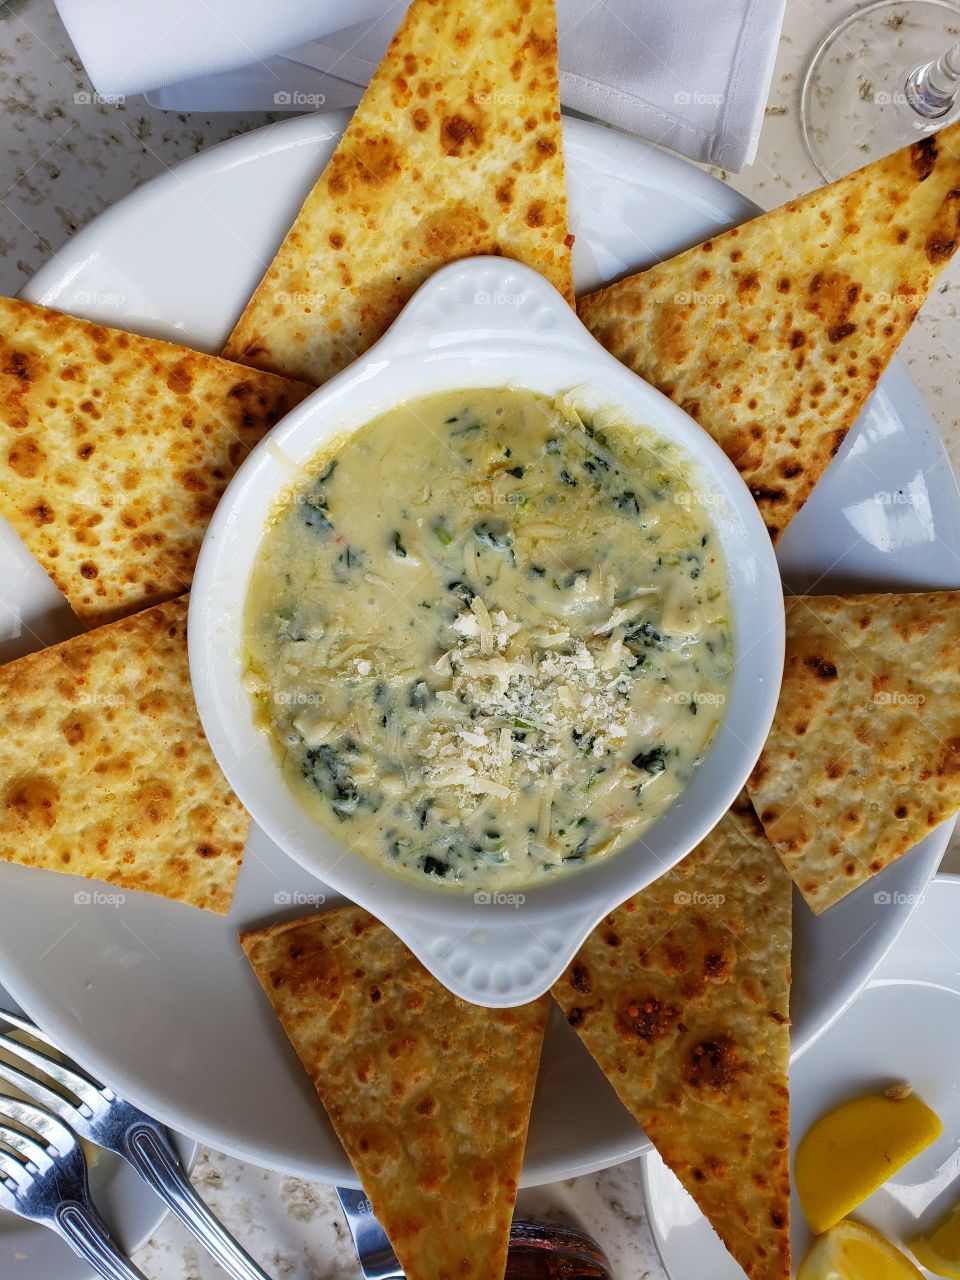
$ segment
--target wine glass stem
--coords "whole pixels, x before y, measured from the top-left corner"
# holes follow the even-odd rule
[[[908,104],[920,115],[929,119],[936,119],[949,113],[955,105],[960,89],[960,43],[956,43],[939,59],[914,68],[906,78],[905,91]]]

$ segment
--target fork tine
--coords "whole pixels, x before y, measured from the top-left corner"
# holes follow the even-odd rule
[[[22,1031],[58,1052],[62,1052],[59,1045],[44,1031],[33,1022],[25,1016],[6,1009],[0,1008],[0,1019]]]
[[[69,1156],[75,1149],[79,1149],[80,1145],[76,1136],[69,1127],[44,1109],[39,1108],[23,1100],[0,1094],[0,1123],[4,1119],[11,1119],[38,1134],[63,1157]]]
[[[84,1102],[80,1108],[31,1077],[0,1060],[0,1078],[12,1078],[27,1093],[64,1119],[76,1133],[122,1156],[235,1280],[269,1280],[268,1276],[238,1244],[200,1198],[181,1167],[177,1153],[162,1125],[89,1076],[77,1077],[36,1050],[28,1049],[0,1032],[0,1047],[42,1071]],[[29,1022],[0,1008],[0,1021],[39,1040],[57,1052],[62,1052],[55,1042]],[[76,1143],[77,1157],[72,1163],[74,1178],[86,1182],[82,1147]],[[145,1280],[140,1273],[118,1268],[115,1248],[111,1276]],[[4,1167],[0,1165],[0,1202],[14,1194],[3,1180]]]
[[[7,1179],[13,1184],[13,1194],[25,1184],[30,1182],[31,1176],[22,1162],[4,1150],[0,1150],[0,1178]]]
[[[47,1148],[35,1139],[0,1122],[0,1141],[26,1160],[32,1162],[42,1174],[53,1167],[54,1160]],[[0,1098],[0,1108],[4,1104]]]
[[[0,1048],[25,1061],[45,1074],[79,1098],[89,1107],[94,1107],[102,1097],[99,1086],[87,1077],[57,1061],[35,1048],[25,1045],[0,1031]],[[0,1061],[0,1070],[4,1065]]]
[[[0,1079],[14,1085],[31,1099],[62,1119],[72,1123],[80,1129],[85,1125],[85,1118],[76,1106],[47,1085],[17,1067],[0,1059]]]

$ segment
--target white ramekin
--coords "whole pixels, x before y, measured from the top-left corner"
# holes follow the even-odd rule
[[[247,458],[228,487],[206,533],[195,576],[189,614],[190,667],[197,704],[209,742],[228,780],[253,818],[288,854],[333,888],[372,912],[397,933],[440,981],[469,1001],[492,1006],[520,1004],[538,996],[557,978],[587,934],[608,911],[677,863],[713,827],[740,791],[763,744],[775,709],[782,670],[784,639],[782,587],[771,543],[753,499],[735,469],[712,439],[673,403],[602,350],[558,293],[536,273],[505,258],[469,259],[438,271],[418,292],[386,335],[361,358],[294,409]],[[710,494],[711,514],[726,560],[737,658],[725,716],[690,784],[667,812],[638,840],[611,857],[522,892],[521,900],[475,902],[473,895],[411,882],[342,846],[300,806],[284,780],[267,735],[254,728],[251,698],[241,685],[244,605],[250,576],[268,516],[290,481],[290,464],[306,464],[332,436],[357,428],[403,401],[445,390],[508,384],[551,395],[587,383],[599,404],[619,405],[633,422],[652,428],[687,454],[694,483]]]

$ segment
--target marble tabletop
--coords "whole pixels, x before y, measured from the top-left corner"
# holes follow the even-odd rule
[[[50,0],[0,0],[0,293],[13,294],[77,229],[139,184],[207,146],[266,123],[270,116],[173,114],[155,110],[138,97],[116,105],[97,103]],[[194,1175],[201,1193],[256,1258],[279,1280],[352,1280],[360,1273],[332,1189],[252,1167],[216,1152],[203,1149]],[[790,0],[757,160],[744,174],[718,175],[768,209],[819,184],[803,148],[798,122],[798,93],[803,71],[824,34],[852,7],[850,0]],[[519,1213],[573,1220],[595,1235],[609,1254],[617,1280],[665,1280],[646,1222],[637,1161],[601,1173],[521,1193]],[[957,394],[956,354],[960,346],[960,261],[953,261],[904,342],[902,352],[937,421],[955,464],[960,464],[960,398]],[[216,1280],[223,1274],[169,1217],[135,1260],[154,1280]],[[947,868],[960,871],[960,855],[956,841],[947,855]]]

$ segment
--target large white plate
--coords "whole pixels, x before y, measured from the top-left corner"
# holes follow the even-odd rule
[[[894,1081],[907,1080],[944,1121],[944,1135],[867,1200],[852,1216],[880,1231],[909,1253],[904,1242],[937,1222],[957,1197],[960,1171],[960,1094],[956,1086],[956,1064],[960,1055],[960,942],[955,925],[960,914],[960,878],[939,875],[928,888],[920,907],[871,981],[841,1019],[794,1065],[791,1082],[792,1150],[812,1123],[830,1107]],[[744,1280],[744,1273],[722,1246],[708,1223],[657,1154],[651,1151],[642,1162],[648,1217],[655,1242],[670,1280]],[[794,1194],[792,1234],[795,1264],[801,1260],[813,1240]]]
[[[238,1156],[309,1177],[353,1183],[353,1175],[236,942],[236,931],[309,911],[321,887],[254,830],[232,910],[226,920],[144,895],[128,894],[123,905],[73,900],[90,886],[73,879],[0,864],[0,976],[24,1006],[92,1067],[164,1121]],[[218,350],[333,147],[346,116],[293,119],[213,148],[139,189],[74,237],[23,291],[28,298],[131,329]],[[782,541],[780,557],[788,585],[795,589],[905,584],[941,588],[960,584],[960,498],[934,426],[904,370],[895,367],[809,504]],[[569,119],[565,133],[577,284],[581,290],[677,251],[757,211],[746,199],[687,163],[601,127]],[[909,916],[912,903],[938,865],[948,833],[941,831],[818,921],[798,903],[794,1001],[795,1043],[800,1047],[819,1033],[863,985]],[[548,1034],[522,1181],[530,1186],[604,1166],[640,1153],[648,1144],[556,1010]],[[13,535],[0,527],[0,580],[6,605],[21,610],[27,631],[0,646],[0,659],[37,647],[76,627],[59,596]]]

